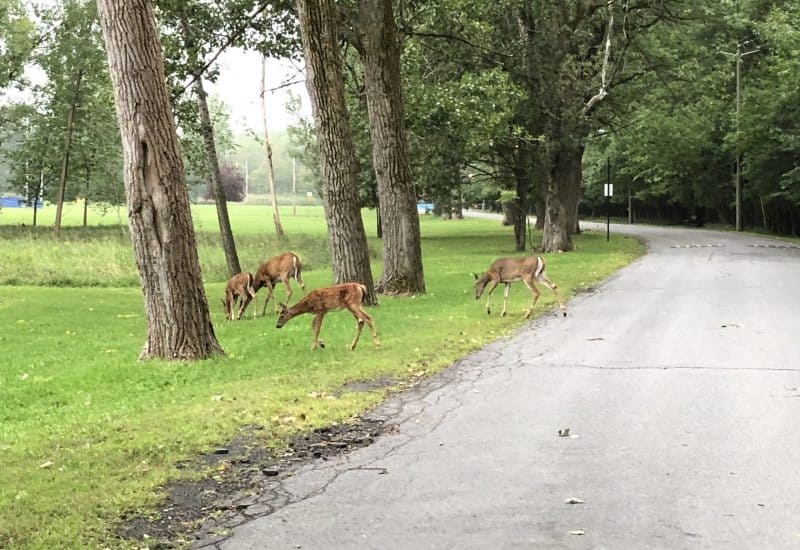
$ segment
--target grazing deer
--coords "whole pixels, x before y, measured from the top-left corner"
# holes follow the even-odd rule
[[[287,304],[293,294],[293,290],[290,284],[290,279],[294,278],[305,296],[305,285],[302,279],[301,273],[302,265],[298,255],[288,252],[274,257],[261,264],[256,273],[254,287],[256,292],[265,286],[268,292],[261,315],[265,315],[267,305],[270,299],[274,297],[274,290],[278,280],[284,283],[287,293]],[[275,298],[276,313],[279,312],[277,300]]]
[[[285,304],[280,304],[281,311],[276,324],[279,329],[295,316],[306,313],[312,313],[316,315],[312,323],[313,339],[311,349],[324,348],[324,343],[319,340],[319,334],[323,319],[326,313],[345,308],[349,310],[357,320],[357,332],[354,339],[348,348],[354,350],[359,339],[365,321],[372,331],[374,347],[380,347],[380,341],[371,316],[364,311],[361,306],[367,289],[362,283],[344,283],[318,289],[312,291],[291,308],[287,308]]]
[[[536,280],[552,290],[556,296],[565,317],[567,312],[557,290],[558,286],[548,279],[545,273],[546,264],[544,258],[537,256],[529,257],[515,258],[509,257],[497,259],[491,264],[487,272],[480,275],[472,273],[476,280],[475,289],[475,299],[479,300],[488,284],[486,308],[487,313],[491,314],[490,299],[493,291],[500,282],[505,284],[502,316],[506,315],[506,308],[510,286],[512,282],[522,280],[529,289],[532,295],[532,300],[525,317],[529,318],[540,294],[535,285]]]
[[[225,296],[222,300],[224,310],[226,318],[229,321],[233,319],[233,312],[237,299],[239,300],[239,308],[237,320],[241,318],[246,308],[251,300],[255,300],[256,295],[256,291],[254,287],[254,276],[248,272],[243,272],[235,275],[228,280],[225,289]],[[254,303],[253,318],[256,315],[257,303]]]

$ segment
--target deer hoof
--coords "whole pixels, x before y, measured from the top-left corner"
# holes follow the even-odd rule
[[[491,309],[489,308],[487,308],[487,314],[491,315],[489,314],[491,314]]]
[[[502,317],[506,316],[506,312],[504,310],[501,314],[501,318]]]

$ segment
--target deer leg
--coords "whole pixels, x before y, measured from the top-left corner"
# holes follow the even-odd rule
[[[313,340],[311,349],[312,351],[318,347],[324,348],[324,344],[319,338],[319,334],[325,313],[324,312],[320,313],[317,313],[312,323]]]
[[[252,298],[249,293],[246,292],[240,299],[240,305],[237,319],[239,320],[242,318],[243,314],[250,302],[251,302]]]
[[[507,282],[506,281],[504,291],[503,308],[501,313],[501,317],[506,315],[507,302],[511,284]]]
[[[555,295],[557,299],[559,306],[563,313],[563,317],[567,315],[566,309],[564,305],[563,301],[558,290],[558,286],[547,278],[543,273],[537,280],[550,289]]]
[[[353,351],[356,346],[363,328],[364,320],[360,318],[356,317],[357,321],[357,331],[354,339],[348,347],[349,350]]]
[[[523,282],[524,282],[531,292],[532,296],[532,300],[529,308],[526,313],[526,319],[529,318],[539,297],[540,294],[533,281],[533,278],[523,278]]]
[[[274,289],[271,282],[267,282],[263,285],[267,290],[267,295],[264,304],[262,312],[263,317],[266,313],[266,309],[268,304],[274,293]]]
[[[486,306],[487,314],[491,314],[490,300],[491,296],[492,293],[499,283],[499,280],[494,280],[496,281],[492,281],[491,285],[488,290],[487,293],[487,299]]]
[[[371,316],[365,312],[362,311],[365,320],[367,324],[370,328],[372,332],[373,340],[373,345],[377,348],[381,346],[381,343],[378,334]]]
[[[288,305],[290,301],[290,299],[293,294],[293,289],[291,288],[290,281],[289,277],[286,278],[282,280],[285,286],[287,292],[286,303]],[[277,300],[275,300],[276,312],[277,314],[279,311],[277,303]]]
[[[228,300],[228,296],[226,292],[225,298],[222,299],[223,310],[224,312],[226,321],[231,319],[230,318],[228,304],[229,304]]]
[[[300,270],[296,269],[295,272],[294,276],[295,280],[300,287],[303,294],[305,297],[305,284],[303,280],[301,275]]]
[[[248,290],[248,294],[253,302],[253,319],[257,318],[256,317],[257,307],[257,295],[255,290],[251,288],[249,289]]]
[[[234,318],[234,312],[237,305],[239,301],[239,299],[238,295],[233,295],[230,301],[230,319],[228,320],[233,320]]]

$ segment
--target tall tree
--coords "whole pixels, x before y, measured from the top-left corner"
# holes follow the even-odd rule
[[[383,270],[376,289],[386,294],[412,294],[425,292],[416,191],[410,169],[400,76],[400,49],[391,0],[361,0],[359,4],[359,16],[361,32],[361,56],[364,67],[365,89],[372,141],[374,169],[376,173],[383,234]]]
[[[177,89],[188,76],[194,93],[194,104],[190,104],[179,94],[174,101],[181,125],[201,136],[203,145],[202,172],[209,182],[215,204],[222,245],[230,276],[237,274],[241,269],[228,211],[226,198],[220,178],[220,166],[217,142],[204,83],[208,67],[206,59],[218,45],[219,39],[208,29],[223,18],[224,8],[218,4],[174,2],[170,0],[157,1],[161,25],[170,31],[164,39],[164,43],[171,79],[178,81],[173,85]]]
[[[21,0],[4,0],[0,5],[0,49],[3,53],[0,57],[0,89],[5,88],[9,83],[18,79],[23,72],[24,67],[35,47],[38,40],[34,29],[34,25],[28,16]]]
[[[162,53],[157,33],[151,0],[96,0],[105,40],[124,152],[124,177],[128,201],[129,223],[137,265],[141,278],[147,322],[147,339],[139,358],[199,359],[222,353],[211,323],[201,276],[182,161],[165,82]]]
[[[270,140],[268,128],[267,109],[266,82],[267,59],[264,55],[262,58],[262,69],[260,85],[261,105],[264,134],[264,145],[266,156],[268,181],[273,211],[273,221],[278,238],[283,238],[285,234],[281,221],[276,191],[275,175],[273,162],[272,147]]]
[[[331,249],[334,279],[336,283],[352,281],[367,285],[366,303],[377,304],[369,259],[367,241],[359,206],[354,149],[345,101],[335,15],[331,0],[295,0],[307,72],[306,81],[314,115],[322,170],[325,211]]]

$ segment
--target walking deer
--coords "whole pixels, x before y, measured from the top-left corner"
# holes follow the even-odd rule
[[[255,300],[256,294],[254,287],[254,276],[248,272],[244,272],[236,274],[228,280],[225,289],[225,296],[222,300],[224,310],[226,318],[229,321],[233,319],[233,309],[238,299],[239,301],[239,308],[237,320],[241,318],[246,308],[251,300]],[[256,315],[257,303],[254,303],[253,318]]]
[[[373,335],[373,343],[375,347],[380,347],[380,341],[371,316],[362,309],[362,302],[367,289],[362,283],[344,283],[318,289],[312,291],[296,304],[289,308],[284,304],[280,304],[281,311],[277,321],[277,328],[282,328],[288,321],[296,316],[306,313],[313,313],[315,316],[312,322],[313,339],[311,349],[324,348],[324,344],[318,337],[325,313],[347,308],[357,320],[357,331],[354,339],[348,348],[354,351],[365,322],[370,328]]]
[[[274,298],[275,286],[279,280],[284,283],[287,293],[286,303],[288,303],[293,293],[293,290],[290,284],[290,279],[294,278],[305,296],[305,286],[301,275],[302,265],[298,256],[292,252],[287,252],[269,259],[260,265],[256,273],[254,286],[256,293],[263,287],[267,287],[267,295],[262,312],[262,316],[265,315],[266,309],[270,298]],[[275,312],[279,312],[277,300],[275,298]]]
[[[509,257],[496,259],[490,266],[487,272],[480,275],[472,273],[476,280],[475,289],[475,299],[479,300],[488,285],[486,307],[487,313],[491,314],[490,299],[493,291],[499,283],[505,283],[503,307],[501,315],[505,316],[510,284],[521,279],[531,292],[532,300],[526,314],[526,318],[529,318],[540,293],[535,285],[537,281],[551,289],[556,296],[564,316],[567,314],[556,285],[547,278],[545,271],[546,264],[544,258],[540,256],[529,256],[531,257],[515,258]]]

